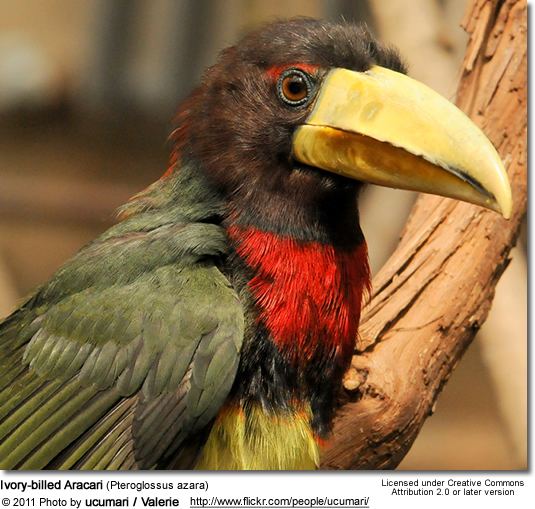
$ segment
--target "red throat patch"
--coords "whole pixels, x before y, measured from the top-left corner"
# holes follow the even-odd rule
[[[247,283],[260,311],[258,318],[267,328],[278,348],[294,362],[306,363],[319,351],[348,361],[353,350],[357,334],[363,295],[370,287],[370,275],[365,241],[351,250],[336,249],[332,246],[315,242],[305,242],[248,227],[244,228],[233,226],[228,229],[228,234],[235,244],[237,253],[256,275]]]

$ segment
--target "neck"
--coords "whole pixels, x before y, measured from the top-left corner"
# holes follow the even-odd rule
[[[229,204],[229,214],[226,224],[245,229],[249,228],[302,242],[317,242],[323,245],[329,245],[338,250],[347,250],[362,244],[364,239],[359,224],[357,201],[357,186],[353,184],[339,188],[325,188],[316,182],[304,181],[300,187],[298,182],[293,188],[288,186],[274,189],[259,187],[241,190],[234,194]]]
[[[319,202],[316,207],[290,208],[265,207],[266,213],[261,213],[262,205],[259,199],[254,208],[239,209],[234,202],[232,217],[234,221],[225,224],[235,255],[234,270],[249,297],[251,314],[254,320],[244,344],[243,359],[251,360],[240,365],[240,379],[248,382],[239,389],[237,396],[243,401],[261,401],[264,407],[279,408],[301,401],[309,404],[313,417],[311,426],[320,437],[328,432],[343,374],[349,366],[357,334],[363,295],[370,283],[366,246],[358,222],[355,193],[351,197],[341,196],[336,200]]]

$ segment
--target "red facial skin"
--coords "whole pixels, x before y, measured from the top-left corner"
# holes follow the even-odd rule
[[[319,66],[311,64],[301,63],[291,63],[289,64],[279,65],[268,68],[265,72],[268,77],[273,81],[276,81],[283,72],[288,69],[299,69],[307,73],[312,75],[316,73],[319,67]]]

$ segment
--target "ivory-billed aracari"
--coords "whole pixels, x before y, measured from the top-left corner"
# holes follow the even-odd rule
[[[224,50],[179,111],[170,168],[163,177],[121,208],[119,222],[83,249],[0,325],[0,466],[4,469],[132,469],[177,468],[225,469],[305,469],[317,467],[320,444],[329,434],[342,378],[350,361],[357,332],[363,295],[370,283],[366,245],[358,222],[357,196],[363,182],[444,195],[510,214],[511,194],[507,176],[493,146],[476,126],[454,106],[427,87],[404,75],[404,67],[396,51],[379,44],[363,27],[298,19],[272,23],[244,37],[237,45]]]

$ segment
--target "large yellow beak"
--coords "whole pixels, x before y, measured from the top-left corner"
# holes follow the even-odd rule
[[[340,69],[331,70],[325,78],[313,108],[305,123],[296,130],[293,141],[293,156],[300,162],[358,180],[384,186],[437,194],[477,204],[501,212],[506,219],[510,217],[512,206],[511,188],[505,170],[495,149],[478,127],[454,105],[426,86],[402,74],[376,66],[363,73]]]

